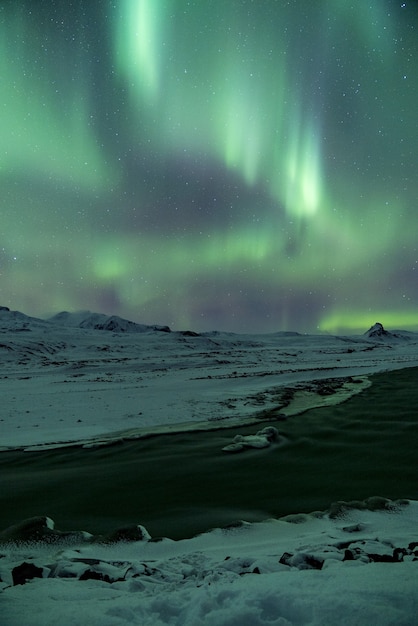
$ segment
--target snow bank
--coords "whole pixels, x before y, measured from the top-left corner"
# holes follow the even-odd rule
[[[418,610],[418,545],[416,534],[418,502],[395,506],[387,502],[382,511],[355,510],[339,505],[339,515],[307,515],[295,517],[293,521],[271,520],[256,524],[246,524],[230,530],[215,530],[192,539],[175,542],[168,540],[119,543],[109,546],[96,545],[50,546],[31,544],[20,546],[6,545],[1,548],[2,608],[3,623],[9,626],[71,626],[116,626],[128,624],[147,626],[174,624],[190,626],[275,625],[367,625],[372,624],[410,626],[415,623]],[[23,566],[36,566],[26,584],[13,584],[12,570]]]

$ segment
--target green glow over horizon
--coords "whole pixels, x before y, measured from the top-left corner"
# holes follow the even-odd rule
[[[390,310],[370,311],[356,311],[351,310],[350,313],[342,311],[332,313],[322,319],[318,329],[323,332],[338,334],[347,333],[354,334],[358,333],[363,334],[377,322],[381,323],[387,331],[396,330],[418,331],[418,318],[417,311]]]
[[[418,250],[416,242],[418,187],[416,172],[418,73],[418,15],[411,2],[394,5],[389,0],[268,3],[214,0],[210,3],[167,0],[74,1],[69,9],[55,0],[38,6],[26,0],[0,5],[0,74],[2,78],[0,181],[1,188],[0,303],[35,315],[62,308],[100,310],[148,323],[242,331],[299,330],[303,332],[366,329],[377,320],[389,327],[413,327],[418,316]]]

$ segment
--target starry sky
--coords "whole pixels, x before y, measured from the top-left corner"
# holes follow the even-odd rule
[[[146,324],[167,324],[174,329],[268,332],[280,331],[362,333],[378,320],[386,327],[418,330],[418,4],[413,0],[110,0],[1,0],[0,15],[0,304],[36,316],[83,309],[113,314]]]

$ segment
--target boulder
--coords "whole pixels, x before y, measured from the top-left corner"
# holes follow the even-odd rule
[[[34,563],[23,562],[22,564],[13,568],[12,572],[13,586],[26,584],[26,582],[35,578],[43,578],[43,568],[37,567]]]

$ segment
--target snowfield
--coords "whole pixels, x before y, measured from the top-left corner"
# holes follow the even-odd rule
[[[0,345],[2,416],[0,423],[0,449],[53,447],[76,442],[92,445],[159,432],[226,427],[258,420],[263,413],[268,417],[282,413],[287,416],[304,409],[339,402],[367,386],[367,374],[418,365],[418,334],[404,332],[375,334],[373,330],[363,336],[341,337],[280,333],[265,335],[238,335],[215,332],[198,335],[190,332],[169,332],[167,327],[149,327],[98,314],[60,314],[47,322],[3,309],[0,313]],[[322,393],[321,380],[356,378],[355,382],[348,380],[333,394]],[[294,388],[290,403],[287,391]]]
[[[413,626],[418,612],[418,502],[370,498],[367,502],[336,505],[332,510],[215,530],[182,541],[154,540],[140,527],[140,539],[103,544],[92,541],[88,534],[59,535],[46,517],[34,521],[49,537],[45,542],[15,542],[11,533],[0,535],[0,623],[5,626],[100,626],[177,624],[189,626],[278,625],[384,625]],[[341,402],[369,385],[368,374],[418,365],[418,334],[401,331],[387,332],[377,324],[364,335],[349,337],[311,336],[288,333],[249,336],[220,333],[171,332],[167,327],[151,327],[97,314],[61,314],[45,321],[0,307],[0,390],[1,394],[0,445],[2,450],[42,450],[76,443],[86,447],[106,445],[117,440],[142,437],[150,433],[170,433],[189,429],[204,430],[260,421],[260,417],[279,420],[312,407]],[[255,438],[230,443],[268,445],[272,432],[259,432],[255,426]]]

